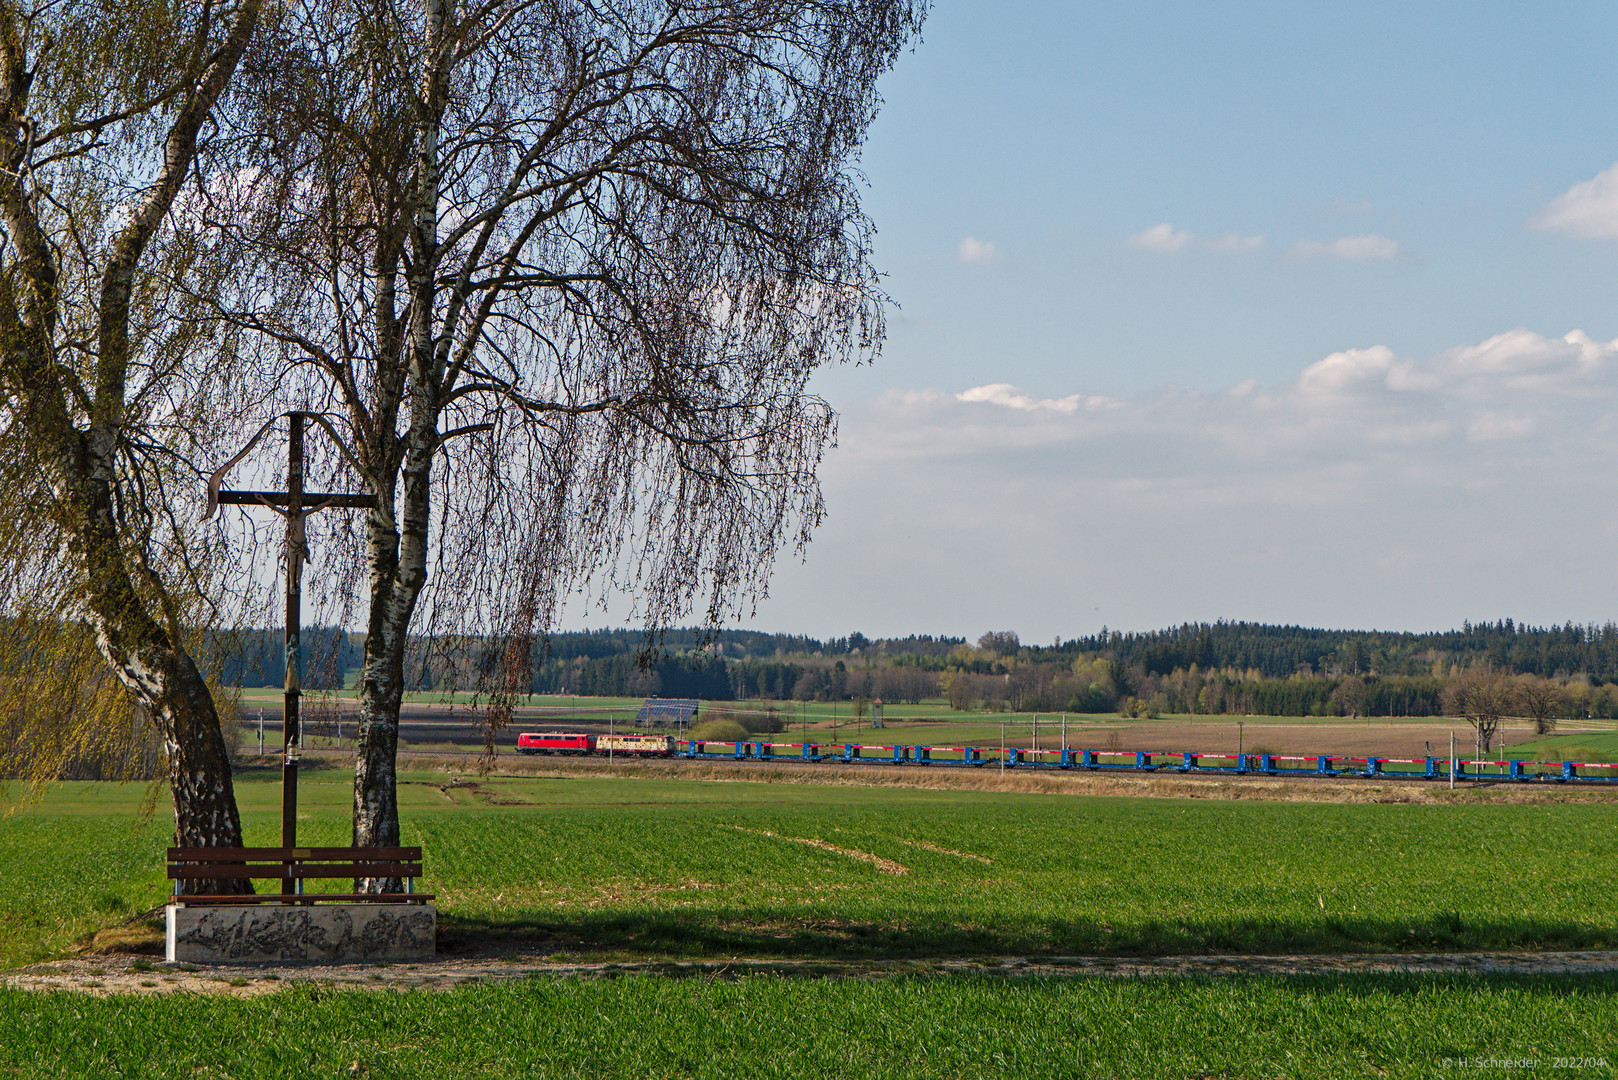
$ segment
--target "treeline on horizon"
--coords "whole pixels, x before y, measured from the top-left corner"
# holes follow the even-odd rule
[[[204,656],[213,659],[218,682],[226,686],[253,687],[284,685],[285,661],[284,628],[274,627],[227,630],[211,633],[204,647]],[[351,634],[339,627],[307,626],[300,629],[303,662],[300,683],[305,690],[341,689],[344,685],[346,673],[361,664],[364,635]]]
[[[1552,684],[1558,716],[1618,716],[1618,624],[1537,627],[1508,620],[1428,633],[1331,630],[1241,622],[1196,623],[1142,634],[1107,631],[1045,645],[1023,644],[1014,632],[988,632],[975,641],[931,634],[873,640],[859,633],[832,639],[737,630],[671,629],[655,640],[631,628],[555,633],[535,647],[526,690],[534,694],[695,697],[710,700],[881,700],[893,705],[943,698],[959,709],[1063,711],[1075,713],[1442,716],[1444,690],[1462,671],[1481,666]],[[414,641],[407,673],[414,690],[485,688],[501,662],[499,648],[485,638],[421,639]],[[359,661],[363,637],[333,628],[305,629],[305,686],[335,688]],[[244,647],[226,666],[220,681],[242,685],[281,685],[281,633],[271,629],[233,632]]]

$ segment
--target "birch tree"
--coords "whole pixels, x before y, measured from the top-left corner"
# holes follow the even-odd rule
[[[422,626],[470,628],[503,641],[507,690],[524,682],[533,642],[571,594],[634,596],[633,618],[653,628],[697,612],[711,624],[761,597],[778,550],[805,541],[824,513],[815,471],[835,432],[835,414],[806,385],[819,366],[874,358],[883,336],[882,301],[853,162],[879,102],[874,84],[920,27],[926,0],[757,0],[747,3],[648,0],[355,0],[305,6],[274,49],[256,53],[254,107],[231,117],[236,132],[260,136],[215,170],[239,180],[213,193],[212,212],[238,243],[217,253],[234,276],[222,309],[254,348],[267,399],[340,417],[344,449],[327,464],[377,494],[380,505],[351,534],[364,567],[365,642],[353,842],[390,845],[400,838],[393,774],[407,632]]]
[[[7,716],[49,720],[48,678],[83,678],[84,649],[91,640],[110,673],[162,735],[180,845],[240,844],[241,831],[219,719],[205,681],[187,648],[210,573],[205,541],[184,518],[183,482],[196,478],[189,463],[208,434],[209,379],[187,365],[198,356],[203,324],[185,317],[171,278],[188,273],[187,239],[173,228],[171,213],[193,170],[198,142],[258,26],[260,2],[42,3],[0,2],[0,407],[0,462],[0,598],[10,644],[3,702]],[[48,768],[53,756],[102,737],[92,725],[116,726],[116,711],[44,725],[58,737],[55,749],[22,738],[9,747],[28,769]],[[68,700],[107,704],[101,689]],[[207,882],[205,888],[235,891],[240,883]]]

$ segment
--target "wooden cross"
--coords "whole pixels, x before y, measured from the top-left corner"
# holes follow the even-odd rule
[[[376,508],[377,496],[365,494],[308,493],[304,489],[303,427],[309,419],[321,424],[336,441],[337,435],[321,415],[294,410],[285,414],[289,421],[287,492],[220,490],[223,475],[244,457],[276,421],[271,419],[232,459],[210,476],[207,519],[219,504],[267,506],[283,516],[286,523],[286,598],[284,708],[282,761],[283,785],[281,847],[296,848],[296,828],[299,716],[301,693],[301,577],[303,564],[308,558],[304,520],[308,515],[330,507],[353,508]],[[293,893],[299,882],[289,876],[283,880],[283,893]]]

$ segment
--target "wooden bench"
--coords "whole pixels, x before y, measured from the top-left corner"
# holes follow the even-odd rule
[[[174,881],[174,904],[312,903],[321,901],[353,903],[428,903],[435,897],[414,892],[415,879],[422,875],[422,848],[414,847],[183,848],[170,846],[167,851],[167,876]],[[359,879],[383,879],[403,878],[405,893],[304,893],[305,879],[351,879],[357,888]],[[221,879],[267,879],[281,882],[280,891],[271,893],[211,895],[182,892],[182,882]]]

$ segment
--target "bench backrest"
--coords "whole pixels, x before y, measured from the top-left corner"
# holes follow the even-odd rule
[[[167,877],[176,880],[218,879],[393,878],[413,879],[422,875],[422,849],[418,847],[240,847],[171,847],[167,849]]]

